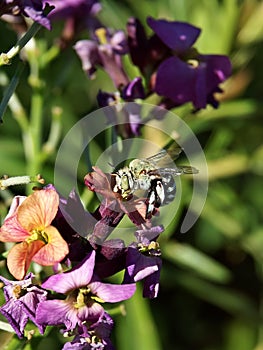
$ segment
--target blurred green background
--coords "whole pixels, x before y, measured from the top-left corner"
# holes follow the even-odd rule
[[[131,16],[137,17],[144,23],[147,16],[174,20],[187,21],[201,28],[202,32],[195,46],[203,53],[226,54],[230,56],[233,66],[233,75],[223,86],[225,92],[218,110],[209,108],[195,114],[191,114],[191,106],[187,105],[174,110],[192,129],[201,143],[207,159],[209,174],[209,190],[206,203],[200,218],[192,229],[185,234],[178,233],[191,191],[190,183],[185,185],[185,198],[180,205],[179,214],[160,240],[163,260],[159,297],[155,300],[143,300],[140,288],[132,299],[125,303],[126,316],[117,316],[113,337],[117,350],[159,350],[163,349],[186,350],[263,350],[263,225],[263,193],[262,189],[263,159],[263,68],[263,2],[254,0],[177,0],[139,1],[126,0],[121,2],[111,0],[102,2],[102,10],[98,16],[105,25],[115,29],[125,29],[127,19]],[[57,148],[69,129],[81,118],[97,108],[96,95],[99,89],[114,91],[114,87],[106,74],[99,69],[95,80],[90,81],[82,71],[80,62],[73,49],[69,47],[52,58],[52,43],[59,34],[63,24],[56,23],[52,32],[41,30],[36,37],[36,45],[43,56],[30,58],[20,78],[15,97],[10,102],[0,126],[0,175],[7,174],[11,176],[27,174],[33,175],[38,169],[49,183],[53,181],[53,168]],[[29,344],[21,343],[14,337],[9,345],[10,334],[3,331],[0,336],[0,349],[18,349],[23,346],[27,349],[61,349],[60,338],[56,330],[50,330],[49,336]],[[0,192],[0,220],[4,219],[14,194],[24,194],[26,189],[21,186]],[[34,141],[36,149],[45,148],[40,160],[29,155],[25,118],[31,114],[31,132],[36,130]],[[5,53],[16,41],[16,36],[8,24],[0,21],[1,49]],[[18,59],[10,66],[0,68],[0,87],[1,95],[16,70]],[[78,169],[80,182],[88,169],[84,160]],[[40,126],[34,113],[42,110]],[[96,144],[96,153],[103,152],[102,145]],[[0,274],[7,275],[2,261]],[[126,62],[131,74],[135,74],[130,63]],[[86,33],[81,33],[82,38],[88,37]]]

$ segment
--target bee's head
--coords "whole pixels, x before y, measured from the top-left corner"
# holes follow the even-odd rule
[[[148,161],[147,160],[135,159],[130,162],[129,167],[130,171],[134,174],[135,177],[139,177],[142,173],[146,173],[150,168],[150,165]]]

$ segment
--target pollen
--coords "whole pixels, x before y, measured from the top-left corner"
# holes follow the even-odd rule
[[[101,27],[102,28],[98,28],[95,32],[96,35],[98,39],[100,44],[102,45],[107,44],[107,38],[106,33],[107,35],[106,29]]]

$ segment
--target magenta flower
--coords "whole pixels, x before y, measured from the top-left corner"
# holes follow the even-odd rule
[[[50,30],[51,28],[50,22],[48,18],[44,15],[43,10],[43,1],[41,0],[1,0],[0,7],[0,17],[3,15],[8,14],[15,15],[15,16],[19,15],[23,15],[27,17],[30,17],[33,21],[37,22],[43,26]]]
[[[93,323],[98,321],[105,311],[101,304],[105,302],[113,303],[125,300],[131,297],[134,293],[136,288],[136,284],[120,285],[116,285],[100,282],[93,273],[95,262],[95,251],[92,251],[83,262],[68,272],[63,273],[51,276],[42,284],[42,288],[51,289],[58,293],[66,294],[66,300],[50,300],[42,302],[38,307],[36,316],[37,322],[43,325],[57,325],[64,324],[67,331],[74,330],[76,326],[80,326],[85,322],[89,322]]]
[[[39,303],[44,301],[47,297],[47,293],[48,292],[37,286],[32,284],[32,278],[34,277],[32,273],[29,273],[24,280],[18,281],[11,281],[1,276],[0,275],[0,280],[4,282],[4,292],[6,303],[0,308],[0,312],[6,317],[9,323],[13,328],[17,334],[19,338],[23,338],[24,329],[29,319],[37,325],[41,334],[44,332],[44,327],[36,321],[36,310]]]

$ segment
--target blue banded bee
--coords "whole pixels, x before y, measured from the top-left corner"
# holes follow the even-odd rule
[[[113,192],[121,194],[122,199],[126,201],[131,199],[135,191],[140,190],[147,191],[146,202],[146,219],[150,218],[156,208],[169,203],[174,199],[176,191],[176,185],[173,177],[184,174],[196,174],[199,172],[196,168],[189,166],[176,166],[173,161],[179,156],[183,149],[177,145],[176,147],[167,150],[163,150],[156,154],[145,159],[135,159],[130,162],[128,166],[122,168],[111,174],[112,178],[112,186]]]

